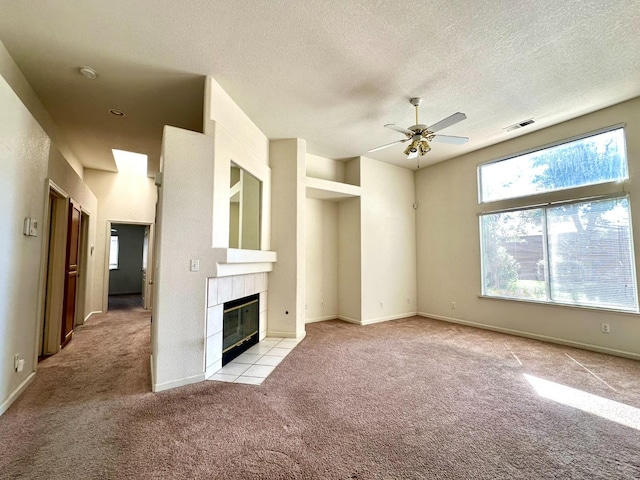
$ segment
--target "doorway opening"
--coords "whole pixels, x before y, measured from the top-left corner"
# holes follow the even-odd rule
[[[151,309],[151,276],[148,268],[150,260],[150,246],[153,227],[149,224],[141,224],[108,222],[109,234],[107,238],[108,275],[107,290],[107,310],[140,308]]]

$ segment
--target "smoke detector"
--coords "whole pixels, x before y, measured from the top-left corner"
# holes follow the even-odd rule
[[[92,68],[87,66],[82,66],[84,67],[79,67],[79,72],[84,76],[87,78],[92,79],[96,79],[97,76],[97,72]]]

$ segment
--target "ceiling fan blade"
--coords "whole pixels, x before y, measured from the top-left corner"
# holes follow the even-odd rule
[[[436,132],[440,130],[444,129],[457,123],[467,118],[465,114],[460,112],[458,112],[428,127],[428,130],[432,132]]]
[[[396,131],[404,134],[413,136],[414,132],[406,128],[393,124],[385,124],[384,127],[389,128]]]
[[[367,151],[370,153],[383,149],[398,143],[403,143],[409,140],[409,138],[405,138],[407,139],[403,139],[399,140],[383,145],[374,148]]]
[[[461,145],[466,143],[470,139],[467,137],[454,136],[444,135],[440,135],[438,134],[433,137],[432,141],[443,143],[454,144]]]

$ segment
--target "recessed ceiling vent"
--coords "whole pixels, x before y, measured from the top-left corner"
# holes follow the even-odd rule
[[[523,121],[501,129],[505,132],[510,132],[524,127],[532,124],[536,121],[533,119],[529,119]]]

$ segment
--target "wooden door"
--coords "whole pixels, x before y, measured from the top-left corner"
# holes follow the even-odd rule
[[[62,327],[61,332],[61,347],[64,347],[72,338],[75,321],[77,288],[79,268],[79,248],[81,216],[81,212],[79,206],[70,200],[68,211],[68,223],[66,245],[65,279],[63,309]]]

